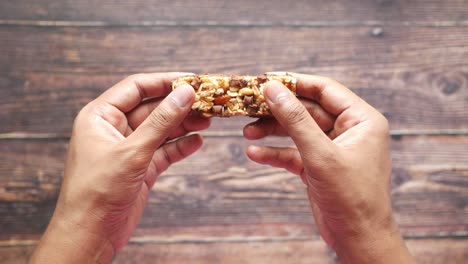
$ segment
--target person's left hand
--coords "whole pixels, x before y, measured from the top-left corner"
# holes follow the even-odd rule
[[[171,81],[180,76],[188,74],[180,73],[134,74],[108,90],[81,110],[75,121],[67,158],[64,179],[56,209],[46,232],[31,259],[31,263],[75,263],[108,262],[114,253],[123,247],[128,241],[139,221],[146,203],[148,195],[157,177],[172,164],[188,156],[201,147],[202,141],[199,135],[184,136],[189,132],[204,129],[210,125],[209,120],[195,115],[188,116],[195,96],[193,88],[189,85],[181,86],[171,93]]]

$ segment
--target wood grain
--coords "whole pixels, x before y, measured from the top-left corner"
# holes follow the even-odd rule
[[[144,215],[140,223],[140,228],[149,230],[158,227],[206,226],[227,225],[255,225],[279,223],[288,223],[299,225],[310,224],[312,219],[304,187],[297,177],[281,170],[262,166],[249,161],[242,152],[249,143],[237,137],[207,138],[201,151],[183,162],[176,164],[160,177],[151,195]],[[468,230],[466,207],[468,199],[467,166],[468,137],[404,137],[392,142],[394,166],[392,194],[396,216],[406,236],[411,237],[429,236],[466,235]],[[0,237],[5,239],[15,235],[40,234],[45,227],[53,210],[62,173],[66,141],[5,141],[0,146],[0,214],[4,216],[0,220],[0,225],[5,228]],[[256,143],[262,145],[287,145],[291,142],[273,137]],[[317,233],[312,229],[298,229],[297,235],[312,235]],[[189,167],[203,169],[187,172]]]
[[[390,72],[398,73],[405,69],[415,72],[430,69],[436,72],[451,67],[451,72],[456,72],[460,66],[466,66],[462,59],[467,53],[466,43],[468,39],[465,28],[461,27],[438,28],[434,27],[390,27],[384,27],[382,35],[376,36],[372,35],[372,27],[338,27],[330,29],[316,28],[289,28],[279,27],[261,28],[253,27],[249,28],[201,27],[194,28],[180,27],[176,28],[160,27],[142,28],[138,27],[84,28],[63,27],[58,28],[14,27],[0,27],[0,38],[2,45],[0,57],[4,62],[0,68],[0,72],[93,73],[124,73],[146,71],[161,71],[174,70],[202,72],[215,72],[260,73],[271,70],[324,70],[340,72],[344,75],[349,75],[358,69],[365,70],[371,74]]]
[[[192,261],[199,263],[305,263],[336,263],[335,259],[330,251],[322,241],[314,240],[316,241],[293,241],[262,243],[231,243],[227,244],[221,243],[197,244],[192,243],[183,245],[178,244],[172,245],[159,245],[161,246],[147,244],[141,245],[132,245],[118,254],[113,263],[144,263],[148,262],[152,259],[162,263],[186,263]]]
[[[19,140],[0,140],[0,263],[25,263],[51,216],[60,187],[68,138],[74,117],[81,107],[119,80],[132,73],[175,70],[196,72],[254,74],[272,70],[286,70],[330,76],[342,82],[385,114],[390,121],[393,134],[391,146],[393,162],[392,197],[394,213],[417,263],[468,263],[468,257],[468,109],[468,66],[464,60],[468,55],[468,4],[462,0],[369,0],[227,1],[108,0],[98,1],[17,0],[0,2],[0,138],[23,138]],[[214,119],[203,149],[192,157],[172,167],[160,177],[150,196],[147,209],[129,245],[115,258],[114,263],[338,263],[334,253],[321,241],[314,225],[302,183],[293,174],[251,163],[242,152],[249,143],[239,136],[242,126],[253,119],[234,118],[230,119]],[[290,141],[271,138],[255,143],[261,145],[290,145]],[[454,133],[461,136],[440,136]],[[201,169],[187,172],[187,168]]]
[[[264,243],[222,244],[189,244],[185,246],[175,245],[169,245],[162,247],[158,247],[158,245],[132,245],[124,249],[115,259],[115,263],[145,263],[155,259],[163,263],[172,263],[173,259],[181,260],[178,263],[188,262],[195,259],[199,263],[338,263],[338,260],[332,251],[326,248],[322,241],[310,240],[304,241],[295,241]],[[468,255],[466,249],[468,246],[468,240],[442,239],[438,240],[434,239],[425,239],[423,240],[406,240],[407,244],[417,263],[445,264],[446,263],[465,263],[468,259]]]
[[[384,29],[385,33],[379,37],[373,37],[368,27],[347,28],[342,27],[326,30],[319,28],[183,28],[172,29],[163,27],[147,28],[67,28],[0,27],[0,69],[0,87],[2,94],[0,101],[0,133],[16,132],[69,134],[73,118],[80,108],[110,86],[130,73],[174,70],[200,72],[247,73],[253,74],[279,69],[330,76],[344,83],[386,115],[392,124],[392,129],[404,130],[435,129],[468,129],[468,67],[461,58],[468,56],[468,36],[464,28],[390,27]],[[239,131],[246,118],[233,121],[221,120],[215,130],[219,132],[233,130]],[[195,48],[197,56],[192,55]]]
[[[26,264],[30,255],[31,255],[34,249],[34,246],[15,246],[13,247],[0,247],[0,262],[4,264]]]
[[[314,240],[296,241],[234,243],[182,243],[154,244],[150,243],[140,244],[128,244],[115,258],[113,263],[200,263],[317,263],[338,263],[335,255],[328,249],[322,241]],[[461,264],[468,262],[468,255],[466,251],[468,240],[464,239],[420,239],[416,240],[405,240],[417,263],[424,264]],[[26,263],[28,257],[32,252],[35,246],[20,246],[0,247],[0,262],[6,264],[19,264]]]
[[[184,23],[197,21],[201,22],[208,21],[212,23],[233,24],[243,25],[249,22],[265,24],[270,23],[301,22],[320,22],[319,25],[324,24],[332,25],[338,22],[362,24],[367,21],[390,22],[415,22],[462,21],[468,19],[466,2],[462,0],[448,0],[444,1],[432,0],[417,0],[413,1],[395,0],[364,0],[351,2],[344,0],[335,1],[317,0],[312,1],[304,0],[289,2],[274,0],[266,2],[242,0],[233,2],[228,0],[216,1],[211,0],[195,1],[142,0],[126,1],[122,0],[102,1],[98,4],[91,1],[78,1],[66,0],[62,1],[46,0],[32,1],[18,0],[16,1],[1,1],[0,6],[0,18],[12,20],[49,20],[72,21],[104,21],[115,25],[128,24],[144,21],[164,21]]]
[[[293,241],[274,243],[256,243],[221,245],[217,244],[199,245],[190,244],[185,247],[178,245],[169,246],[160,248],[156,245],[132,245],[120,253],[115,259],[115,263],[139,263],[163,257],[160,261],[164,263],[171,263],[173,258],[182,260],[179,263],[183,263],[195,258],[198,263],[306,263],[339,263],[334,253],[327,249],[322,241],[307,240],[305,241]],[[426,240],[407,240],[407,244],[417,263],[445,264],[446,263],[465,263],[468,259],[468,255],[466,251],[468,244],[468,240],[462,240],[442,239],[440,240],[428,239]],[[134,251],[140,252],[136,259]]]

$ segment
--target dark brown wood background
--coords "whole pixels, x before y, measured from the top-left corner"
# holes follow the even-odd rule
[[[180,71],[256,74],[271,70],[285,70],[326,75],[341,81],[384,113],[391,122],[392,147],[394,164],[392,190],[394,211],[408,245],[419,263],[468,263],[468,2],[463,0],[386,0],[334,1],[320,0],[220,1],[116,0],[95,1],[53,0],[0,1],[0,263],[25,263],[52,214],[60,185],[67,142],[74,117],[81,107],[114,83],[133,72]],[[314,225],[304,189],[298,178],[284,171],[254,164],[242,152],[249,143],[241,137],[241,127],[250,119],[238,118],[225,120],[214,119],[212,128],[205,132],[205,145],[199,153],[169,169],[158,181],[151,195],[143,218],[131,242],[114,260],[118,263],[337,263],[336,257],[321,240]],[[257,144],[286,144],[284,140],[270,138]]]

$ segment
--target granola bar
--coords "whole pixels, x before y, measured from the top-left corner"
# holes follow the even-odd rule
[[[190,84],[194,89],[196,93],[196,97],[192,109],[200,112],[205,116],[209,117],[214,116],[226,117],[235,116],[242,116],[261,117],[271,115],[263,95],[263,87],[265,83],[272,80],[276,80],[281,82],[290,90],[294,93],[296,92],[296,79],[288,75],[264,75],[257,76],[239,76],[217,75],[199,75],[187,76],[176,79],[172,84],[172,88],[175,89],[182,84]]]

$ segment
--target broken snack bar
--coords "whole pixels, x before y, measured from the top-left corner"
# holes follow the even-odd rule
[[[263,95],[263,87],[266,82],[274,80],[281,82],[291,91],[295,94],[296,90],[296,79],[286,74],[287,75],[271,75],[249,76],[208,75],[199,75],[187,76],[176,79],[172,84],[173,89],[183,84],[190,84],[194,89],[196,93],[196,97],[191,109],[201,112],[205,117],[218,116],[222,117],[239,116],[263,117],[271,115]]]

